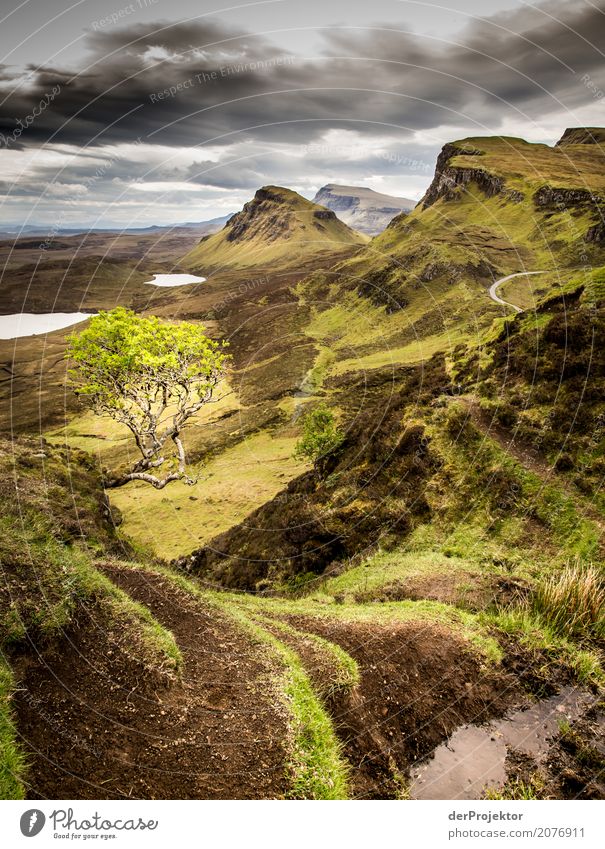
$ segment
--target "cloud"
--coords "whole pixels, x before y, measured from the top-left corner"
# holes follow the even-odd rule
[[[473,22],[455,43],[401,33],[391,24],[376,25],[365,30],[334,28],[326,31],[324,52],[313,59],[302,59],[283,51],[269,39],[208,22],[185,25],[163,22],[89,33],[90,62],[76,73],[58,68],[28,69],[29,83],[15,88],[0,109],[0,132],[7,136],[15,127],[15,116],[25,116],[53,85],[61,85],[61,93],[18,141],[24,146],[48,142],[75,144],[128,142],[140,138],[170,146],[217,144],[227,146],[240,139],[308,143],[321,137],[327,128],[352,129],[365,136],[409,136],[415,131],[467,122],[471,127],[496,129],[505,119],[533,117],[585,104],[591,96],[581,81],[583,73],[599,76],[603,59],[596,46],[605,37],[605,17],[597,6],[552,2]],[[9,72],[0,67],[2,78]]]
[[[500,133],[544,141],[557,139],[566,125],[601,124],[603,104],[584,80],[601,81],[605,17],[598,5],[551,0],[538,6],[525,4],[487,19],[475,19],[451,40],[403,32],[391,22],[376,23],[364,29],[344,26],[321,29],[322,50],[304,58],[284,50],[276,40],[207,20],[183,24],[164,21],[87,32],[87,59],[77,68],[49,66],[20,70],[0,64],[0,141],[11,136],[20,119],[26,127],[0,155],[3,204],[13,219],[19,212],[50,221],[63,204],[70,219],[154,222],[202,219],[236,210],[261,184],[284,184],[310,196],[325,182],[364,185],[393,194],[417,198],[429,182],[438,150],[445,141],[467,136]],[[61,90],[32,121],[24,120],[55,86]]]

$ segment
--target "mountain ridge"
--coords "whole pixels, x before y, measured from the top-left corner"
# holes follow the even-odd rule
[[[336,253],[364,245],[366,238],[338,219],[333,212],[303,197],[294,191],[283,187],[268,185],[258,189],[253,198],[244,205],[241,211],[232,215],[219,232],[203,238],[198,246],[185,256],[183,262],[195,269],[209,270],[228,267],[246,267],[280,263],[284,266],[290,266],[327,251]]]
[[[381,193],[367,187],[352,186],[329,183],[318,190],[312,202],[322,205],[335,212],[341,220],[355,229],[368,235],[374,236],[383,231],[395,215],[411,211],[416,206],[416,201],[406,198]]]

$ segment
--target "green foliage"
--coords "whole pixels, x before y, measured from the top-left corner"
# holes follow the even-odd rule
[[[303,433],[301,438],[295,446],[295,458],[308,460],[316,464],[328,455],[334,452],[342,443],[345,435],[336,426],[334,414],[325,404],[321,403],[305,417],[303,424]]]
[[[76,366],[70,373],[76,384],[75,392],[98,414],[108,416],[129,428],[142,456],[128,474],[107,482],[107,486],[118,486],[133,480],[142,480],[160,489],[172,480],[184,479],[192,483],[185,473],[185,452],[179,435],[186,422],[211,400],[214,388],[223,375],[226,358],[221,346],[205,336],[203,326],[185,322],[169,324],[155,317],[144,318],[127,309],[120,307],[108,312],[101,312],[91,320],[84,332],[70,335],[67,356]],[[164,448],[169,439],[174,442],[179,469],[169,474],[162,480],[148,472],[165,464]]]
[[[100,412],[129,408],[137,402],[141,391],[149,398],[160,402],[163,390],[169,393],[171,400],[176,401],[186,389],[180,381],[191,382],[198,397],[203,397],[214,384],[214,376],[223,368],[225,357],[218,344],[205,336],[203,326],[190,323],[169,324],[156,317],[143,318],[122,306],[108,312],[102,311],[91,319],[85,330],[70,335],[67,355],[77,366],[70,372],[77,382],[76,393],[90,402],[90,406]]]

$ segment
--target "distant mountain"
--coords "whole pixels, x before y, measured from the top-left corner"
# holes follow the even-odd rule
[[[156,232],[191,230],[199,231],[200,235],[212,233],[218,231],[233,214],[227,215],[199,222],[188,222],[171,225],[151,225],[146,227],[132,228],[109,227],[105,228],[90,228],[86,226],[80,227],[55,229],[52,225],[22,225],[18,223],[0,224],[0,239],[9,239],[33,237],[65,237],[77,235],[98,233],[105,234],[116,233],[127,235],[146,234]]]
[[[201,240],[200,244],[184,258],[184,263],[195,269],[206,270],[227,267],[251,267],[277,263],[285,268],[322,255],[337,254],[352,246],[362,246],[368,240],[344,223],[331,211],[310,201],[293,191],[282,187],[266,186],[259,189],[252,200],[245,204],[242,210],[231,217],[222,230]]]
[[[416,201],[410,199],[383,194],[366,187],[347,186],[328,184],[319,190],[313,199],[314,203],[324,206],[336,213],[339,219],[360,232],[373,236],[383,231],[394,217],[402,212],[409,212],[415,207]]]

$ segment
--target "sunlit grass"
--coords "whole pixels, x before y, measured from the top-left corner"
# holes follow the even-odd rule
[[[547,577],[537,583],[532,598],[532,609],[554,632],[573,639],[581,639],[589,637],[601,638],[605,637],[605,575],[602,570],[593,565],[569,565],[560,573]]]
[[[188,553],[239,522],[257,507],[272,498],[294,477],[307,469],[307,465],[293,458],[296,437],[281,437],[265,431],[250,437],[225,450],[204,464],[190,467],[190,473],[200,476],[195,486],[189,486],[177,480],[164,490],[157,490],[145,484],[132,483],[110,492],[111,502],[122,512],[124,520],[122,528],[125,534],[160,557],[169,560]]]
[[[25,766],[25,758],[17,742],[15,725],[11,705],[11,698],[15,686],[12,673],[0,654],[0,799],[7,800],[23,799],[25,794],[22,782]]]

